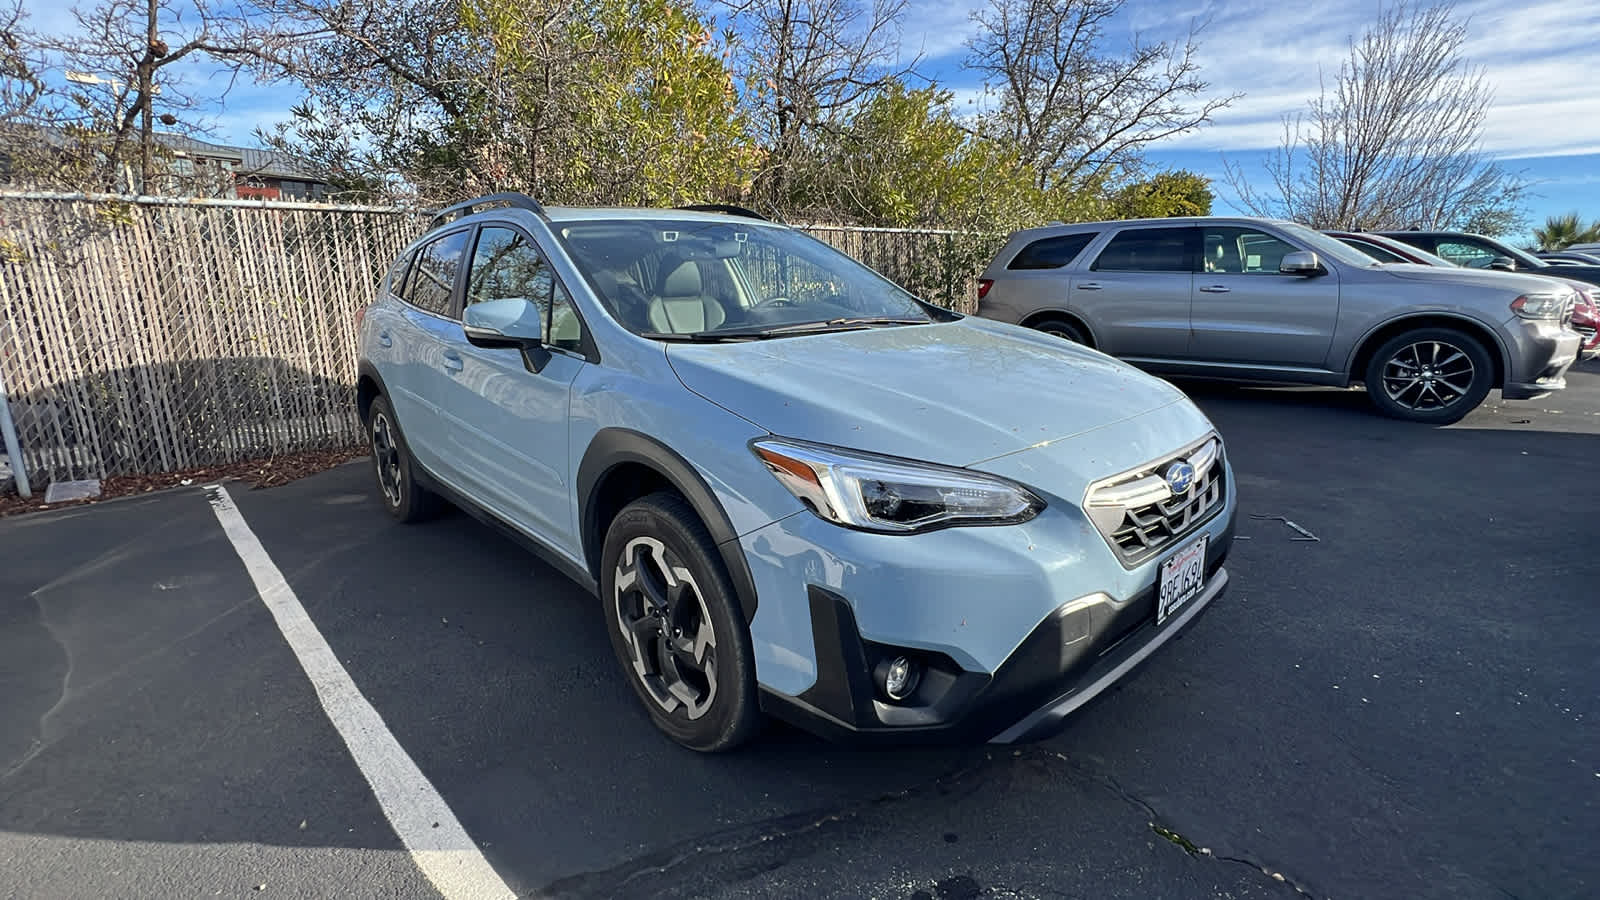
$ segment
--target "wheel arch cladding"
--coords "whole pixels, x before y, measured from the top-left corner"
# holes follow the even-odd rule
[[[1060,320],[1075,326],[1085,337],[1087,345],[1093,349],[1096,345],[1095,333],[1081,316],[1065,310],[1053,309],[1047,309],[1030,314],[1019,323],[1022,327],[1035,328],[1049,320]]]
[[[597,583],[601,583],[600,560],[609,523],[621,509],[634,500],[663,489],[674,491],[686,500],[710,533],[736,592],[735,601],[746,624],[752,621],[758,605],[753,579],[730,520],[719,501],[700,473],[677,453],[649,435],[623,428],[606,428],[595,434],[578,468],[575,487],[579,505],[579,520],[584,559]]]
[[[1358,343],[1348,368],[1349,381],[1362,381],[1372,356],[1385,341],[1407,331],[1429,328],[1439,328],[1459,331],[1479,341],[1489,353],[1493,367],[1491,387],[1501,387],[1506,380],[1509,367],[1506,348],[1491,328],[1474,319],[1446,314],[1417,314],[1386,322],[1374,329]]]
[[[378,395],[387,396],[389,392],[374,365],[369,362],[362,362],[358,367],[358,376],[356,384],[356,402],[358,421],[365,424],[373,401]]]

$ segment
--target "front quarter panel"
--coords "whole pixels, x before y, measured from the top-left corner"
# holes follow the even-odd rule
[[[1457,318],[1478,326],[1494,336],[1495,344],[1490,351],[1499,355],[1508,372],[1516,367],[1508,352],[1504,315],[1516,293],[1397,279],[1378,269],[1359,272],[1346,268],[1341,289],[1340,314],[1329,356],[1330,368],[1344,373],[1350,381],[1359,381],[1364,373],[1354,371],[1358,353],[1373,334],[1388,325],[1406,320],[1440,316]]]

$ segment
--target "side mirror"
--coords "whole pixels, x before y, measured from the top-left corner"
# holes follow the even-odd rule
[[[1324,270],[1317,254],[1311,251],[1295,251],[1287,254],[1282,257],[1279,270],[1280,274],[1309,277],[1324,274]]]
[[[463,330],[468,341],[475,346],[491,348],[535,349],[543,344],[543,316],[539,307],[528,299],[510,298],[473,303],[465,308]]]
[[[1512,258],[1503,256],[1497,256],[1492,259],[1488,267],[1493,270],[1512,271],[1516,271],[1516,263]]]

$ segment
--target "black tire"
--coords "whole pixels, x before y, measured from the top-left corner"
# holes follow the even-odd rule
[[[1480,405],[1490,391],[1494,375],[1494,364],[1489,352],[1477,338],[1463,332],[1447,328],[1421,328],[1396,335],[1379,346],[1368,361],[1364,377],[1367,393],[1377,409],[1388,416],[1427,424],[1448,425],[1458,421]]]
[[[372,457],[380,498],[389,514],[400,522],[411,523],[423,521],[436,515],[441,505],[440,498],[422,486],[415,476],[414,463],[395,416],[385,397],[379,396],[373,400],[364,424]]]
[[[1092,346],[1082,328],[1068,319],[1051,317],[1032,323],[1031,327],[1044,333],[1087,346]]]
[[[751,739],[759,731],[760,719],[750,635],[736,604],[733,587],[708,531],[685,500],[673,492],[657,492],[627,505],[614,519],[607,532],[601,558],[601,596],[608,634],[626,677],[658,728],[683,746],[702,752],[728,751]]]

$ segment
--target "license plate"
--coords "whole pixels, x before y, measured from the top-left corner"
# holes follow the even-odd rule
[[[1164,622],[1172,613],[1201,592],[1205,579],[1204,574],[1208,536],[1202,536],[1198,541],[1194,542],[1167,559],[1161,566],[1158,584],[1158,599],[1157,624]]]

